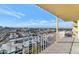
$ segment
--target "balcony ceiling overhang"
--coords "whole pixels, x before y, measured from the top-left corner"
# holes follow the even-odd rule
[[[79,4],[38,4],[39,7],[44,9],[53,14],[66,21],[77,21],[79,18]]]

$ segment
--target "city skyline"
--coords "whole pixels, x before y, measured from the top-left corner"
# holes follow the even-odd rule
[[[1,4],[0,7],[0,26],[15,27],[30,27],[39,28],[37,27],[44,28],[55,28],[56,24],[56,16],[51,14],[44,10],[35,5],[31,4]],[[64,22],[64,21],[60,19],[59,22],[59,28],[72,28],[72,22],[71,21],[69,22]]]

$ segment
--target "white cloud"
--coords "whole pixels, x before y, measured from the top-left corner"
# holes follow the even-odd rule
[[[4,8],[13,12],[16,14],[23,16],[26,14],[19,12],[17,12],[11,8],[10,8],[6,6],[4,6]]]
[[[6,14],[10,16],[17,17],[15,18],[19,19],[23,16],[25,15],[25,14],[18,12],[17,12],[12,9],[8,8],[0,8],[0,14]]]
[[[25,16],[25,14],[24,13],[16,12],[14,13],[21,16]]]
[[[33,22],[32,21],[31,25],[37,25],[37,23]]]
[[[49,21],[45,20],[41,20],[40,23],[47,23]]]

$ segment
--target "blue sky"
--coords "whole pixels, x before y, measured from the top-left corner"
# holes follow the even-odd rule
[[[48,28],[55,28],[56,20],[56,16],[51,14],[48,12],[42,9],[35,5],[31,4],[7,4],[9,5],[5,4],[0,4],[0,26],[16,27],[40,27],[45,28],[43,27]],[[64,22],[64,21],[60,19],[59,22],[59,27],[61,28],[65,28],[63,27],[67,28],[71,28],[72,26],[72,22]]]

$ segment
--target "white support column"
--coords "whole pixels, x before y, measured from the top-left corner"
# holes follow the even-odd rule
[[[73,29],[72,30],[73,34],[72,35],[73,39],[77,39],[79,35],[78,34],[79,31],[78,30],[79,25],[78,24],[79,22],[75,21],[73,21]]]
[[[59,39],[58,28],[58,17],[56,17],[56,41],[60,40]]]
[[[78,24],[78,41],[79,39],[79,19],[78,22],[77,26]]]
[[[58,33],[58,17],[56,17],[56,33]]]

